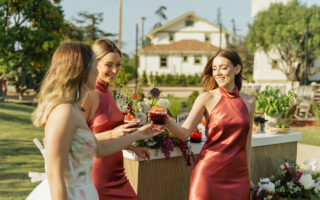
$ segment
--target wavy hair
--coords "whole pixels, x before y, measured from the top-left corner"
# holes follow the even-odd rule
[[[69,103],[73,105],[80,103],[86,90],[85,85],[88,78],[94,57],[94,54],[90,46],[85,44],[72,42],[62,44],[57,48],[52,58],[51,64],[41,84],[40,91],[38,97],[38,105],[32,116],[33,125],[40,127],[44,127],[51,112],[57,105],[64,103]]]
[[[241,59],[237,52],[232,49],[228,48],[226,49],[221,49],[212,57],[210,59],[207,63],[204,69],[203,74],[202,84],[205,92],[208,91],[215,89],[219,86],[218,85],[215,80],[213,76],[212,66],[213,60],[217,57],[223,57],[228,59],[232,64],[235,68],[238,65],[242,66],[240,71],[235,77],[235,84],[238,88],[240,90],[242,86],[242,81],[244,78],[242,75],[242,67],[243,67]]]
[[[106,55],[106,54],[111,53],[117,53],[121,56],[120,57],[122,56],[121,52],[115,44],[111,41],[107,39],[98,39],[93,43],[92,48],[95,54],[98,61]]]

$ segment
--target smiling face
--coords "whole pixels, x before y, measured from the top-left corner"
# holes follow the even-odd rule
[[[223,87],[226,89],[231,91],[234,90],[235,86],[235,76],[240,72],[241,68],[241,66],[240,65],[234,66],[230,60],[224,57],[218,56],[216,57],[215,57],[212,63],[212,74],[215,80],[219,87]]]
[[[99,74],[97,80],[103,83],[112,83],[115,77],[119,71],[121,66],[121,58],[119,54],[117,53],[112,52],[108,53],[104,56],[98,61],[97,66]]]

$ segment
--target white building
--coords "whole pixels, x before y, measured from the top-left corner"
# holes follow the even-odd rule
[[[257,51],[254,57],[253,78],[256,83],[284,83],[288,81],[286,75],[276,68],[281,65],[280,58],[279,54],[272,52],[268,52],[268,56],[262,51]],[[286,4],[292,0],[251,0],[251,16],[254,17],[261,11],[268,9],[271,3],[282,3]],[[320,59],[315,61],[314,65],[310,67],[310,72],[316,71],[317,66],[320,66]],[[320,81],[320,73],[318,73],[308,79],[311,81]]]
[[[197,15],[193,12],[189,12],[181,16],[154,30],[146,35],[151,39],[151,45],[140,49],[139,54],[139,74],[141,75],[144,71],[148,74],[152,73],[165,74],[184,74],[188,75],[198,73],[202,73],[204,67],[208,60],[220,47],[223,48],[227,47],[228,37],[233,35],[224,29],[220,31],[220,27]]]

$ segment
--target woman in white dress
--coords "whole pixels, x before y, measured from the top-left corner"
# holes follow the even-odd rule
[[[152,124],[144,126],[132,133],[117,139],[102,142],[98,142],[90,130],[81,114],[81,102],[86,92],[95,88],[96,79],[98,72],[96,66],[96,58],[90,46],[80,43],[66,43],[59,46],[53,56],[51,65],[42,83],[39,95],[38,105],[32,116],[33,125],[44,127],[46,146],[45,160],[47,168],[46,171],[46,177],[30,194],[26,200],[44,200],[48,199],[59,200],[97,200],[99,199],[95,188],[91,181],[91,174],[93,159],[94,156],[100,157],[114,153],[127,146],[137,140],[150,138],[164,131],[154,128]]]

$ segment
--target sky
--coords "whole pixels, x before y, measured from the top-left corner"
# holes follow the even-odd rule
[[[230,32],[232,32],[232,26],[231,19],[235,20],[238,35],[246,36],[248,29],[248,24],[251,24],[254,20],[251,16],[251,0],[122,0],[122,39],[123,45],[121,50],[126,53],[132,55],[135,48],[135,41],[136,23],[139,27],[139,37],[141,37],[141,18],[145,17],[146,19],[144,23],[144,33],[145,35],[152,30],[153,25],[159,21],[159,19],[155,14],[155,12],[161,5],[166,7],[165,13],[167,17],[167,21],[161,22],[164,24],[190,11],[194,11],[198,15],[214,23],[217,23],[217,17],[218,9],[221,8],[221,20],[224,27]],[[104,31],[118,34],[119,0],[62,0],[61,5],[64,11],[65,16],[67,20],[71,20],[77,17],[78,12],[86,11],[90,13],[103,13],[104,20],[99,27]],[[315,4],[320,5],[320,0],[301,0],[309,5]]]

